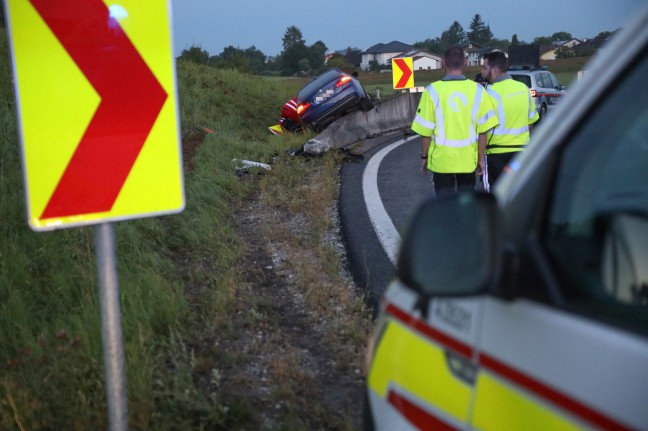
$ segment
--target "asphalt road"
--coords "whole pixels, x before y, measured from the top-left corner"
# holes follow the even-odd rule
[[[395,262],[401,233],[405,228],[410,217],[421,202],[433,195],[431,179],[431,175],[423,176],[420,172],[420,141],[418,137],[399,133],[390,136],[378,138],[364,150],[362,155],[343,165],[341,172],[342,183],[339,204],[340,215],[347,247],[349,261],[356,283],[367,291],[369,303],[375,308],[382,294],[395,274]]]

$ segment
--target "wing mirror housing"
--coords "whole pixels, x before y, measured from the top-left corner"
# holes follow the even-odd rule
[[[494,196],[486,193],[468,191],[431,199],[423,203],[414,214],[403,237],[397,267],[397,275],[403,283],[420,294],[422,298],[478,295],[486,292],[496,281],[499,275],[502,260],[499,210]]]

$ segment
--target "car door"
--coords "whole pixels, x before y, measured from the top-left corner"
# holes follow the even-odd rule
[[[519,272],[504,278],[515,290],[514,300],[491,296],[484,302],[472,419],[472,428],[482,430],[564,430],[587,429],[620,430],[648,430],[648,227],[648,90],[644,84],[648,71],[648,61],[644,55],[615,84],[615,88],[591,107],[583,122],[573,125],[569,137],[538,170],[547,180],[542,191],[534,196],[528,232],[513,248],[518,251]]]
[[[476,373],[475,350],[482,304],[482,298],[435,298],[422,307],[421,297],[398,281],[394,281],[383,298],[383,310],[378,324],[373,359],[367,379],[368,390],[368,401],[371,407],[372,425],[366,429],[407,431],[424,430],[468,430]],[[421,313],[422,308],[429,311]]]

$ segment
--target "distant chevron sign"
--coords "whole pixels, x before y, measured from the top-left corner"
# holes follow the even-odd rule
[[[392,68],[394,89],[399,89],[410,88],[414,86],[413,71],[413,60],[410,56],[405,58],[397,58],[392,60]]]

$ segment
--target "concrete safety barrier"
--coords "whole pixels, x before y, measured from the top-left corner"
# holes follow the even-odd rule
[[[357,142],[377,135],[409,128],[413,120],[422,93],[406,93],[387,99],[379,101],[374,101],[374,108],[367,112],[359,111],[347,115],[330,124],[323,132],[308,141],[303,147],[304,153],[311,155],[319,155],[331,150],[345,148]]]

